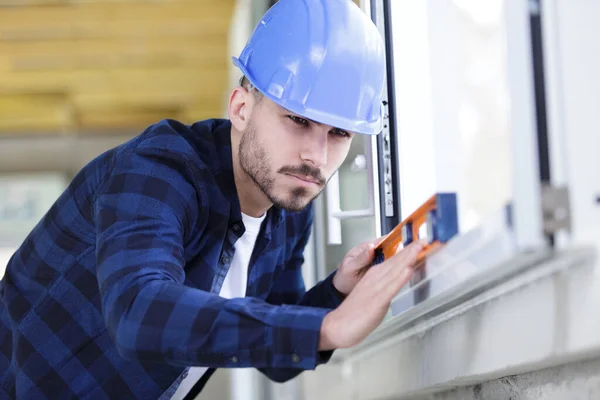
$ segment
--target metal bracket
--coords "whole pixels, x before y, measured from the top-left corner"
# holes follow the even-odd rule
[[[388,104],[385,100],[383,103],[385,108],[384,117],[384,125],[382,133],[383,137],[383,162],[384,192],[383,194],[385,203],[384,213],[386,217],[390,217],[394,216],[394,209],[393,188],[392,177],[391,154],[392,152],[390,138],[389,115]]]
[[[562,230],[566,230],[570,231],[571,227],[571,217],[568,187],[553,187],[547,184],[542,185],[542,195],[541,199],[542,203],[543,221],[545,234],[552,234]]]

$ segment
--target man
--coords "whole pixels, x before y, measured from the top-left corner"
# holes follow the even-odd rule
[[[215,368],[256,367],[275,381],[284,381],[328,361],[334,349],[346,348],[361,342],[382,320],[393,297],[407,281],[421,245],[415,244],[383,263],[369,269],[376,241],[357,246],[345,256],[336,272],[305,293],[301,272],[304,251],[313,224],[310,204],[343,161],[356,134],[376,134],[382,129],[381,96],[384,79],[384,45],[375,27],[350,0],[281,0],[265,14],[240,57],[233,60],[245,76],[240,86],[232,90],[228,107],[230,119],[201,121],[189,126],[170,120],[161,121],[128,142],[101,155],[84,167],[12,257],[0,286],[0,393],[2,398],[37,399],[178,399],[196,396]]]

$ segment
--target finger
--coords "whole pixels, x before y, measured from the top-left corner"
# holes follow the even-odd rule
[[[423,250],[423,244],[421,241],[415,241],[398,253],[375,268],[369,268],[367,271],[368,276],[364,284],[371,287],[371,290],[376,292],[385,290],[390,286],[394,287],[405,273],[404,269],[412,269],[417,259],[418,254]]]
[[[420,240],[414,241],[390,258],[390,260],[393,260],[398,263],[411,263],[415,262],[418,256],[423,250],[427,242],[424,238]]]
[[[373,246],[373,248],[374,248],[380,245],[384,240],[388,238],[389,234],[389,233],[387,234],[382,236],[374,239],[367,243],[374,245]]]
[[[349,254],[350,257],[352,257],[354,268],[356,268],[355,272],[356,276],[363,276],[367,271],[371,265],[373,261],[375,254],[375,245],[372,243],[364,243],[355,250],[357,250],[356,254]]]
[[[360,256],[362,256],[361,263],[364,263],[362,267],[356,272],[357,276],[363,276],[370,268],[375,256],[375,249],[390,235],[388,234],[372,240],[362,244],[366,247],[362,247],[362,250]],[[395,253],[396,255],[398,250],[397,249]],[[384,266],[380,268],[385,268]]]
[[[373,244],[370,242],[366,242],[360,244],[353,248],[348,252],[346,257],[350,259],[355,259],[359,257],[364,257],[365,253],[367,254],[373,250],[374,248]]]
[[[366,264],[368,263],[370,264],[373,260],[375,252],[376,245],[373,243],[367,243],[364,247],[359,255],[361,261]]]
[[[411,274],[416,262],[419,254],[423,248],[421,243],[415,242],[408,246],[400,253],[390,259],[391,266],[388,274],[390,286],[395,287],[402,279],[407,270],[409,270]]]
[[[376,238],[372,239],[361,244],[361,245],[357,246],[358,249],[359,247],[362,251],[364,248],[371,250],[373,250],[378,246],[387,238],[389,234]]]

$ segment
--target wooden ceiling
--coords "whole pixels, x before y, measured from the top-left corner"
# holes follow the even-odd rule
[[[222,116],[231,61],[228,49],[228,37],[235,0],[0,0],[0,27],[0,135],[19,136],[44,133],[84,134],[88,132],[102,132],[138,130],[162,118],[174,118],[189,122],[205,118]]]

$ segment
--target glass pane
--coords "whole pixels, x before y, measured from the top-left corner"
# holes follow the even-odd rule
[[[367,209],[369,206],[369,197],[372,195],[369,192],[369,179],[367,167],[366,149],[365,142],[367,137],[358,134],[353,140],[347,157],[338,170],[339,174],[340,194],[340,206],[342,210],[352,210]]]
[[[372,217],[366,217],[362,218],[347,219],[342,221],[342,232],[343,240],[341,245],[331,245],[326,248],[326,262],[327,274],[329,274],[335,270],[342,259],[349,250],[358,244],[375,238],[375,219]]]
[[[369,183],[369,172],[367,168],[366,141],[371,139],[367,136],[357,135],[353,140],[348,156],[338,170],[339,174],[340,207],[342,211],[363,210],[368,209],[370,205],[371,189]],[[326,251],[326,269],[328,274],[334,270],[344,256],[351,248],[360,243],[375,238],[375,216],[344,219],[341,222],[342,245],[328,245]]]
[[[507,83],[506,30],[503,0],[452,0],[429,1],[398,0],[391,2],[395,82],[397,106],[402,203],[402,215],[407,216],[435,192],[451,191],[458,193],[459,229],[464,232],[479,224],[486,217],[502,208],[511,199],[510,106]]]

